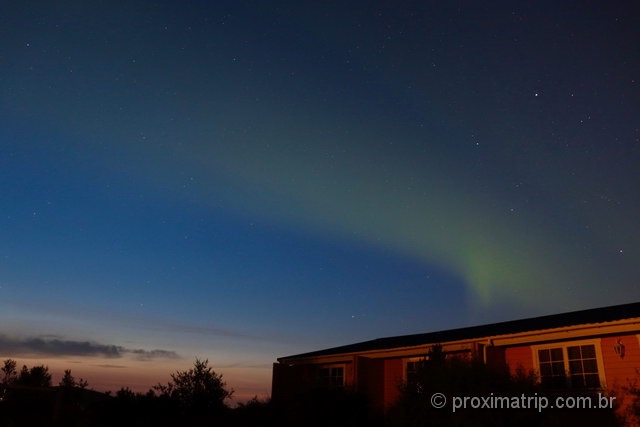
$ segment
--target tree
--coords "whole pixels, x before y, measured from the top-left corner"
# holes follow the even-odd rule
[[[423,426],[495,426],[518,425],[530,426],[545,425],[536,411],[510,410],[459,410],[454,413],[449,407],[435,407],[431,403],[432,396],[438,393],[450,400],[452,396],[489,396],[493,393],[510,396],[535,393],[535,377],[526,374],[521,378],[513,378],[506,367],[489,367],[478,358],[448,357],[439,345],[435,345],[416,366],[415,376],[400,387],[401,394],[399,399],[388,415],[389,425],[406,427]]]
[[[116,398],[120,400],[129,402],[135,400],[136,396],[136,392],[135,394],[129,387],[122,387],[121,389],[116,392]]]
[[[64,373],[63,377],[59,384],[61,387],[72,388],[79,388],[84,389],[88,386],[88,382],[81,378],[77,381],[71,373],[71,370],[67,369]]]
[[[231,397],[233,392],[226,389],[226,383],[222,381],[222,375],[215,373],[212,368],[208,366],[208,360],[196,359],[193,367],[187,371],[178,371],[171,375],[172,380],[166,386],[159,384],[153,388],[159,392],[161,398],[167,398],[177,402],[182,409],[185,416],[200,420],[222,412],[226,409],[225,400]]]
[[[71,388],[75,387],[75,378],[71,375],[71,370],[68,369],[64,371],[64,375],[62,379],[59,384],[59,386],[64,387]]]
[[[3,372],[3,376],[2,385],[6,386],[9,385],[15,381],[17,377],[17,370],[16,372],[17,362],[12,359],[6,359],[1,370]]]
[[[539,383],[535,374],[518,368],[513,376],[507,366],[493,366],[486,364],[479,358],[457,357],[445,354],[440,346],[435,346],[417,366],[415,377],[400,387],[400,397],[387,416],[388,425],[395,427],[454,426],[531,426],[602,425],[613,426],[620,425],[612,408],[595,411],[583,411],[567,408],[563,409],[550,407],[540,411],[525,405],[515,405],[511,407],[498,405],[474,409],[473,405],[452,412],[452,398],[457,397],[475,397],[479,399],[495,396],[508,398],[523,396],[545,397],[551,400],[558,395],[558,390],[551,390]],[[443,396],[445,406],[435,406],[433,398],[437,394]],[[580,390],[581,396],[598,396],[594,390]]]
[[[25,365],[23,365],[19,376],[16,382],[21,385],[35,387],[51,387],[51,375],[49,372],[48,367],[43,365],[35,366],[30,369]]]

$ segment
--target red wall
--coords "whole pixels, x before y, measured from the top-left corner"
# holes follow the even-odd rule
[[[605,376],[608,388],[613,388],[628,385],[628,380],[633,379],[640,379],[636,369],[640,369],[640,344],[635,334],[607,337],[601,338],[601,347]],[[529,346],[519,346],[506,349],[505,357],[511,373],[513,374],[520,365],[524,368],[525,372],[534,369],[532,352]],[[625,347],[625,356],[622,358],[615,354],[614,346],[620,337]]]
[[[523,369],[525,374],[527,374],[534,369],[533,362],[532,352],[530,346],[526,345],[527,346],[522,346],[506,348],[505,353],[505,360],[509,367],[511,373],[513,376],[518,368]]]
[[[631,381],[640,380],[640,376],[637,371],[640,367],[640,346],[637,336],[633,334],[601,338],[601,349],[604,367],[606,383],[607,388],[615,393],[619,407],[618,413],[623,416],[629,416],[626,420],[626,425],[640,425],[640,420],[633,416],[633,395],[627,393],[624,388],[629,386]],[[615,352],[614,347],[618,339],[620,338],[625,348],[624,357],[620,358]],[[636,384],[640,385],[640,381]]]
[[[372,405],[375,410],[382,410],[384,407],[384,360],[380,359],[372,359],[360,356],[356,356],[355,363],[357,373],[356,388],[357,391],[366,393],[371,401]]]
[[[601,348],[605,373],[606,380],[608,388],[623,386],[628,386],[628,379],[640,379],[637,374],[636,370],[640,368],[640,347],[638,339],[636,335],[620,335],[618,336],[601,338]],[[619,337],[625,348],[625,356],[622,358],[615,354],[614,346]]]
[[[394,404],[400,395],[399,388],[403,380],[403,359],[388,359],[384,361],[384,404],[386,409],[393,404]]]

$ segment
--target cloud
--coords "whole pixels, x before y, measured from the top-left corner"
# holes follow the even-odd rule
[[[134,350],[127,350],[128,353],[135,355],[136,359],[141,360],[150,360],[160,358],[169,359],[173,359],[178,358],[178,354],[172,351],[164,350],[157,349],[149,351],[140,349],[136,349]]]
[[[179,358],[178,354],[173,351],[157,349],[152,350],[136,349],[127,348],[122,346],[85,341],[80,341],[66,340],[55,337],[38,337],[16,338],[0,334],[0,352],[13,355],[34,355],[54,357],[61,356],[82,356],[112,358],[120,358],[126,355],[130,355],[139,360],[149,360],[162,358],[167,359],[172,359]]]
[[[102,368],[113,369],[123,369],[129,367],[125,365],[106,364],[95,364],[97,365],[92,365],[94,366]]]

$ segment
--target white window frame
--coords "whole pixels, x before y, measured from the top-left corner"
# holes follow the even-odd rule
[[[530,346],[532,351],[534,368],[535,371],[538,376],[538,381],[541,381],[540,368],[540,364],[538,352],[540,350],[545,350],[557,348],[561,348],[563,352],[563,358],[566,376],[570,375],[568,352],[567,347],[593,345],[595,349],[597,367],[600,384],[600,389],[606,389],[606,380],[601,345],[601,338],[596,339],[567,341],[535,345]],[[571,387],[570,382],[568,390],[581,390],[578,388]]]

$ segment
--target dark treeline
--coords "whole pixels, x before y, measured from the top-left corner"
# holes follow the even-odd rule
[[[287,427],[309,426],[392,427],[451,426],[558,426],[562,425],[607,426],[626,425],[628,421],[612,410],[552,410],[539,412],[533,409],[511,410],[467,409],[454,413],[449,409],[434,409],[429,400],[435,391],[449,395],[487,395],[493,392],[512,396],[546,392],[532,374],[510,375],[507,371],[493,369],[478,361],[446,358],[436,347],[421,363],[411,383],[400,385],[400,400],[383,415],[372,407],[366,395],[343,388],[325,388],[311,389],[287,400],[275,401],[254,399],[233,408],[228,405],[233,393],[218,374],[204,361],[197,359],[191,369],[174,373],[167,384],[159,384],[145,393],[136,393],[125,387],[114,393],[100,393],[89,389],[86,380],[76,379],[68,369],[57,386],[53,386],[47,366],[24,367],[18,372],[14,361],[7,359],[1,369],[2,381],[0,388],[0,427],[45,426],[91,427],[134,426],[240,426],[272,425]],[[630,416],[640,415],[637,397]],[[632,388],[629,396],[638,396],[638,388]]]

